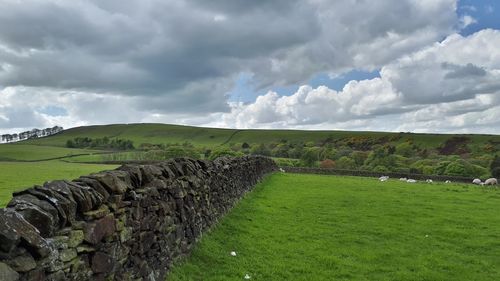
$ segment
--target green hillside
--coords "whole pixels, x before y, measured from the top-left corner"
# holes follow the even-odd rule
[[[500,135],[480,135],[434,134],[395,133],[379,132],[347,131],[321,131],[299,130],[244,130],[209,128],[164,124],[115,124],[111,125],[88,126],[69,129],[53,136],[26,141],[22,143],[39,145],[64,147],[67,140],[79,137],[104,138],[102,137],[129,139],[133,141],[136,146],[142,143],[151,143],[155,144],[166,143],[178,143],[189,142],[197,146],[215,146],[234,143],[264,143],[279,142],[283,140],[292,141],[315,142],[322,142],[330,138],[334,140],[343,138],[356,137],[376,139],[385,138],[397,143],[411,139],[415,144],[433,148],[437,147],[452,136],[465,136],[471,139],[471,146],[475,147],[486,144],[490,141],[500,142]]]
[[[248,130],[223,129],[161,124],[115,124],[72,128],[52,136],[29,140],[13,144],[0,144],[0,161],[36,161],[61,158],[65,161],[85,163],[121,163],[127,161],[158,161],[176,157],[187,156],[195,158],[212,159],[225,155],[236,156],[255,154],[274,157],[281,166],[319,167],[380,172],[392,172],[414,174],[480,177],[500,176],[500,158],[494,158],[500,150],[500,135],[435,134],[399,133],[361,131],[261,130],[252,129]]]

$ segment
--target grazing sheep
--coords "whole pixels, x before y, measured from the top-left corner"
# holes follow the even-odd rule
[[[382,176],[378,179],[383,182],[388,180],[389,178],[389,176]]]
[[[446,180],[445,183],[451,183],[451,181],[450,180]]]
[[[414,183],[418,182],[414,179],[407,179],[407,181],[405,182],[410,183]]]
[[[476,178],[471,182],[474,184],[480,185],[482,182],[480,179]]]
[[[280,172],[285,173],[285,170],[283,168],[279,168]]]
[[[398,179],[401,181],[407,181],[407,178],[403,178],[405,177]]]
[[[484,184],[487,185],[497,185],[498,183],[497,179],[495,178],[490,178],[486,180],[485,180]]]
[[[427,179],[426,182],[429,183],[433,183],[433,180],[431,179]]]

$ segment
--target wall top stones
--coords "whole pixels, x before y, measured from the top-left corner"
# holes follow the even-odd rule
[[[205,229],[213,225],[223,215],[266,174],[278,169],[272,159],[256,156],[238,158],[220,158],[213,161],[208,161],[180,158],[152,165],[125,165],[111,171],[105,171],[81,177],[72,181],[56,180],[15,193],[5,209],[0,209],[0,280],[163,280],[173,261],[180,256],[186,255]]]

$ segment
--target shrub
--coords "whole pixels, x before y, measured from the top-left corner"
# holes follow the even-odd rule
[[[329,159],[326,159],[320,162],[320,167],[323,168],[335,168],[335,162],[333,160]]]
[[[395,148],[395,153],[406,157],[411,157],[414,153],[412,146],[412,145],[407,142],[402,142],[404,143],[398,144]]]
[[[375,172],[389,172],[389,169],[386,167],[382,165],[380,165],[376,166],[373,170]]]
[[[351,170],[356,168],[356,164],[354,160],[346,156],[344,156],[342,157],[336,161],[336,167],[339,169],[351,169]]]
[[[320,149],[316,147],[308,147],[304,149],[301,159],[306,166],[314,166],[319,159],[320,157]]]
[[[210,155],[209,156],[209,160],[214,160],[219,157],[225,156],[240,157],[245,155],[241,152],[232,151],[232,150],[225,148],[221,148],[211,151]]]
[[[271,151],[267,148],[265,144],[261,143],[261,144],[253,146],[250,150],[250,153],[254,155],[271,156]]]

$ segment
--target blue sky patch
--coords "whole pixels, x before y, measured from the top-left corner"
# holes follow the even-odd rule
[[[50,116],[68,116],[68,113],[66,109],[62,107],[56,106],[47,106],[45,107],[41,108],[37,111],[39,112]]]
[[[500,29],[500,19],[498,13],[500,10],[500,1],[496,0],[460,0],[458,7],[457,12],[460,17],[466,15],[473,17],[477,22],[470,25],[461,30],[460,35],[466,36],[486,28]]]

